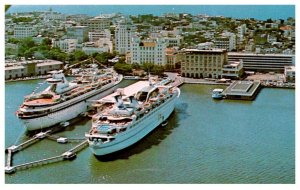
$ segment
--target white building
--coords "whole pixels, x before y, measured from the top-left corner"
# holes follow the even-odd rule
[[[36,36],[38,33],[35,28],[36,27],[34,27],[30,25],[18,25],[14,27],[14,37],[18,39],[20,39],[30,37]]]
[[[94,53],[98,53],[109,52],[110,50],[108,45],[100,46],[99,46],[94,42],[88,42],[83,44],[85,45],[82,47],[82,51],[86,54],[88,55],[92,55]]]
[[[206,42],[204,43],[200,43],[196,45],[196,49],[202,50],[206,50],[214,48],[214,43],[212,42]]]
[[[93,54],[94,53],[99,53],[108,52],[112,53],[113,51],[113,45],[111,40],[107,38],[100,38],[100,39],[94,42],[88,42],[83,44],[82,51],[89,55]]]
[[[232,33],[228,33],[230,32],[226,33],[223,33],[221,37],[215,38],[214,43],[216,48],[222,49],[226,49],[228,51],[236,50],[236,35]]]
[[[160,38],[154,40],[154,39],[143,41],[142,42],[140,38],[134,38],[132,39],[131,50],[131,63],[136,63],[140,64],[147,63],[152,63],[160,65],[162,65],[166,64],[166,52],[167,44],[164,39]]]
[[[100,39],[100,38],[104,38],[111,39],[111,33],[109,29],[104,29],[106,30],[103,30],[95,32],[88,32],[89,41],[92,42],[94,42]]]
[[[111,18],[105,17],[104,17],[98,16],[100,17],[95,17],[91,19],[81,21],[81,25],[84,26],[88,26],[91,32],[92,31],[97,31],[107,29],[109,29],[111,21]]]
[[[244,40],[244,34],[245,34],[247,29],[246,24],[243,24],[237,27],[237,31],[238,41],[241,42]]]
[[[228,60],[231,61],[236,61],[243,60],[243,64],[244,68],[246,71],[267,72],[274,72],[283,73],[284,71],[284,66],[290,66],[295,65],[295,55],[275,54],[265,54],[247,53],[243,53],[229,52],[228,55]]]
[[[66,15],[60,13],[49,11],[48,11],[44,13],[39,16],[42,17],[44,21],[57,20],[66,20]]]
[[[166,43],[167,43],[167,46],[170,47],[179,47],[181,44],[183,40],[183,37],[179,35],[174,36],[176,37],[166,37],[164,38]]]
[[[237,61],[230,62],[227,64],[223,66],[223,69],[222,78],[227,78],[238,79],[242,76],[243,72],[243,61],[241,60]]]
[[[78,43],[78,40],[76,39],[69,39],[59,40],[53,39],[52,42],[52,47],[57,47],[61,49],[61,50],[65,52],[70,53],[76,50],[76,47]]]
[[[121,20],[117,25],[115,31],[115,51],[121,54],[125,54],[129,52],[130,52],[131,46],[131,39],[133,36],[135,31],[135,27],[132,23],[127,20]]]
[[[295,66],[285,66],[284,69],[284,73],[286,82],[295,82],[295,78],[296,76],[295,72],[296,70]]]

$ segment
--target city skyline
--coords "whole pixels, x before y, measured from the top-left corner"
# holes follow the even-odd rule
[[[23,12],[38,11],[46,11],[50,9],[61,13],[68,14],[86,14],[92,16],[97,16],[98,14],[121,13],[127,15],[150,14],[156,15],[158,16],[167,13],[189,13],[194,15],[197,14],[206,14],[209,16],[221,16],[237,18],[252,18],[264,20],[271,18],[272,19],[286,19],[289,17],[295,17],[295,5],[227,5],[12,5],[7,13]],[[151,7],[151,11],[149,11],[149,7]]]

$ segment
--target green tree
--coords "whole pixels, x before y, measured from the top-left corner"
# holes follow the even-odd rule
[[[83,51],[77,50],[73,52],[75,60],[78,61],[82,61],[88,58],[88,54],[87,56]]]
[[[45,38],[44,40],[43,38],[41,45],[50,46],[52,45],[52,42],[50,38]]]
[[[103,64],[107,64],[109,63],[108,60],[113,58],[117,55],[114,53],[104,52],[100,54],[97,54],[95,57],[95,58],[97,61]]]
[[[122,74],[128,74],[132,73],[132,65],[123,63],[116,63],[114,66],[114,70],[119,73]]]
[[[29,49],[34,47],[35,45],[34,40],[33,42],[32,38],[24,38],[26,39],[22,39],[19,44],[18,56],[22,56],[20,57],[24,56],[25,51],[28,51]],[[27,52],[27,56],[29,53],[30,52]]]
[[[19,40],[15,38],[10,38],[9,40],[8,38],[8,43],[11,43],[16,44],[20,43],[20,40]]]
[[[164,66],[157,65],[152,63],[143,63],[142,67],[146,72],[150,72],[151,74],[158,75],[162,75],[164,72],[165,71]]]
[[[32,18],[28,17],[17,17],[19,18],[15,17],[12,19],[14,23],[25,22],[31,22],[34,20]]]

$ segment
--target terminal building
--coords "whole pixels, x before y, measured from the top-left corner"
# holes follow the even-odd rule
[[[35,60],[33,61],[29,61],[13,62],[5,63],[5,80],[20,78],[26,77],[30,77],[40,75],[45,75],[50,71],[55,70],[59,70],[63,68],[63,63],[59,61],[53,60]]]
[[[261,54],[243,53],[239,53],[229,52],[228,55],[228,61],[237,61],[242,60],[243,62],[243,66],[245,71],[265,72],[269,72],[284,73],[284,67],[286,66],[290,66],[295,65],[295,56],[293,55],[277,54]]]
[[[211,78],[220,79],[222,76],[223,70],[223,66],[227,64],[227,51],[224,49],[199,50],[197,50],[199,49],[185,49],[180,53],[182,53],[181,68],[181,75],[184,77],[207,78]]]

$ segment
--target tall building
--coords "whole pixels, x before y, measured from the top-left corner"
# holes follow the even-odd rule
[[[214,43],[216,48],[222,49],[226,49],[228,51],[236,50],[236,35],[232,33],[223,33],[221,37],[215,38]]]
[[[237,29],[238,41],[241,42],[244,40],[244,34],[245,34],[247,29],[246,24],[243,24],[237,27]]]
[[[87,26],[88,27],[90,31],[97,31],[107,29],[109,29],[111,21],[111,18],[105,17],[97,17],[90,19],[81,21],[81,25],[83,26]]]
[[[36,36],[38,33],[34,26],[28,25],[18,25],[14,27],[14,37],[18,39],[20,39],[30,37]]]
[[[162,65],[166,64],[166,52],[167,44],[164,39],[160,38],[142,41],[140,38],[136,37],[132,39],[131,48],[131,63],[143,64],[144,63],[153,63],[158,65]]]
[[[227,51],[223,49],[202,50],[194,49],[185,49],[182,51],[181,72],[181,73],[183,77],[207,78],[221,78],[222,74],[223,66],[227,64]]]
[[[131,46],[131,39],[133,36],[135,31],[135,27],[132,23],[127,20],[121,20],[117,25],[115,31],[115,50],[120,54],[125,54],[129,52],[130,52]]]

